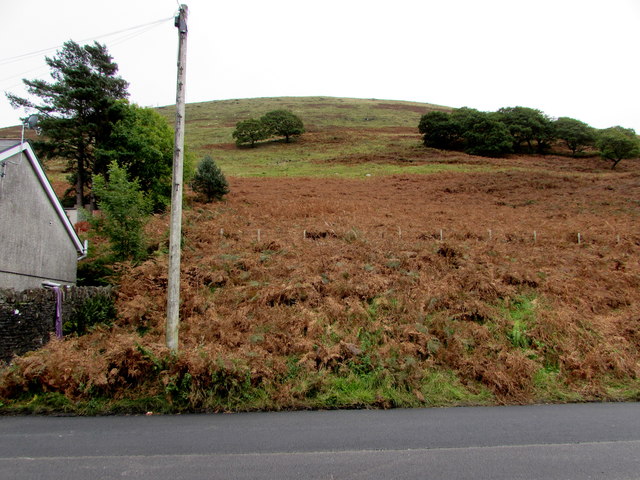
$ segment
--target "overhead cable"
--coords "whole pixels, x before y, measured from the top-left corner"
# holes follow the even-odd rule
[[[80,40],[79,43],[100,39],[124,33],[131,32],[135,30],[145,29],[142,33],[146,32],[152,28],[170,20],[173,20],[174,16],[135,26],[109,33]],[[11,57],[0,59],[0,65],[4,65],[25,60],[62,47],[64,45],[59,45]],[[132,38],[138,35],[133,35]]]

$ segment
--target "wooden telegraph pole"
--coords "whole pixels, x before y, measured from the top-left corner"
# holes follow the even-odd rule
[[[167,347],[173,352],[177,352],[178,346],[180,291],[181,234],[184,148],[185,102],[186,55],[187,43],[187,23],[188,9],[187,5],[181,4],[178,16],[175,19],[175,25],[179,31],[179,45],[177,71],[176,104],[175,136],[173,162],[170,228],[169,261],[167,301],[166,339]]]

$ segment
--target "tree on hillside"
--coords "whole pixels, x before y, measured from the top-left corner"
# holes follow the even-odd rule
[[[220,201],[229,191],[228,182],[220,169],[209,155],[206,155],[199,165],[195,173],[191,182],[191,186],[194,191],[203,194],[209,202],[215,199]]]
[[[553,123],[544,113],[539,110],[520,106],[514,107],[506,107],[498,110],[498,117],[501,122],[505,124],[513,138],[513,147],[514,151],[518,152],[523,150],[523,143],[527,146],[526,151],[531,154],[534,150],[532,141],[537,143],[536,149],[538,153],[543,153],[549,146],[554,134]]]
[[[40,103],[11,94],[6,95],[14,108],[21,107],[39,113],[39,126],[42,130],[44,140],[36,141],[35,146],[42,158],[57,156],[68,159],[76,194],[76,205],[81,206],[85,201],[92,174],[106,173],[95,167],[95,151],[111,134],[114,125],[121,117],[122,110],[118,106],[118,101],[127,97],[127,82],[117,75],[118,67],[113,61],[105,46],[98,43],[81,46],[75,42],[67,41],[54,57],[45,59],[53,81],[23,79],[29,94],[40,99]]]
[[[473,109],[465,107],[454,110],[451,119],[459,129],[465,152],[470,154],[493,157],[501,156],[512,151],[512,138],[507,128],[499,119],[495,113],[483,112]]]
[[[248,120],[241,121],[236,124],[236,128],[232,134],[233,138],[235,138],[237,146],[248,144],[252,147],[254,147],[256,142],[267,138],[270,136],[270,132],[268,128],[261,120],[255,119],[246,119]]]
[[[420,133],[424,135],[423,140],[425,146],[442,149],[453,149],[460,141],[461,134],[460,129],[460,125],[453,120],[451,114],[440,111],[432,111],[422,116],[418,128]]]
[[[265,114],[260,120],[268,129],[271,135],[284,136],[287,143],[290,143],[290,137],[300,135],[305,132],[303,122],[294,114],[287,110],[274,110]]]
[[[612,161],[612,169],[614,169],[621,160],[633,158],[640,156],[640,140],[633,129],[628,129],[618,126],[601,130],[598,134],[596,145],[599,150],[602,158]]]
[[[554,123],[556,138],[563,140],[574,156],[586,147],[594,144],[596,139],[596,130],[585,123],[575,119],[567,117],[559,117]]]
[[[115,124],[110,136],[95,149],[95,170],[102,173],[112,161],[117,160],[119,165],[127,170],[129,178],[138,181],[140,188],[147,196],[151,203],[153,211],[160,212],[170,203],[173,159],[174,134],[166,119],[154,110],[142,107],[122,101],[119,106],[122,119]],[[188,168],[183,169],[187,172]]]

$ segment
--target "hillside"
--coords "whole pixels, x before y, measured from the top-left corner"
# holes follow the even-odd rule
[[[185,142],[196,155],[210,154],[229,176],[327,176],[332,175],[359,176],[363,167],[355,165],[366,161],[385,164],[384,173],[391,173],[402,170],[396,163],[410,164],[421,159],[425,152],[415,148],[419,141],[417,126],[421,115],[431,110],[450,110],[445,107],[421,103],[317,97],[252,99],[209,102],[187,105]],[[238,121],[259,117],[273,109],[287,109],[303,120],[307,133],[285,148],[278,142],[264,142],[257,148],[236,148],[232,135]],[[175,112],[173,107],[163,107],[158,110],[173,123]]]
[[[423,148],[416,127],[421,113],[436,106],[400,102],[316,98],[312,99],[266,99],[189,104],[186,142],[196,155],[212,154],[230,178],[231,192],[223,203],[204,204],[188,194],[184,220],[180,354],[172,357],[163,345],[167,255],[166,217],[156,217],[149,227],[153,253],[143,265],[120,265],[117,323],[85,336],[56,341],[36,353],[20,358],[0,372],[0,393],[5,411],[64,411],[90,413],[113,411],[230,411],[264,409],[419,406],[640,399],[640,201],[640,165],[624,161],[616,172],[598,158],[515,156],[503,159],[489,159]],[[237,121],[277,108],[288,108],[301,117],[309,131],[293,144],[268,142],[253,149],[236,149],[229,135]]]

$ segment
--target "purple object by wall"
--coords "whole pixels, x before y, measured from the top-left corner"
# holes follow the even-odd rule
[[[56,333],[56,337],[60,339],[63,337],[62,326],[62,307],[63,299],[62,297],[63,293],[61,288],[57,286],[54,286],[53,289],[56,299],[55,329]]]

